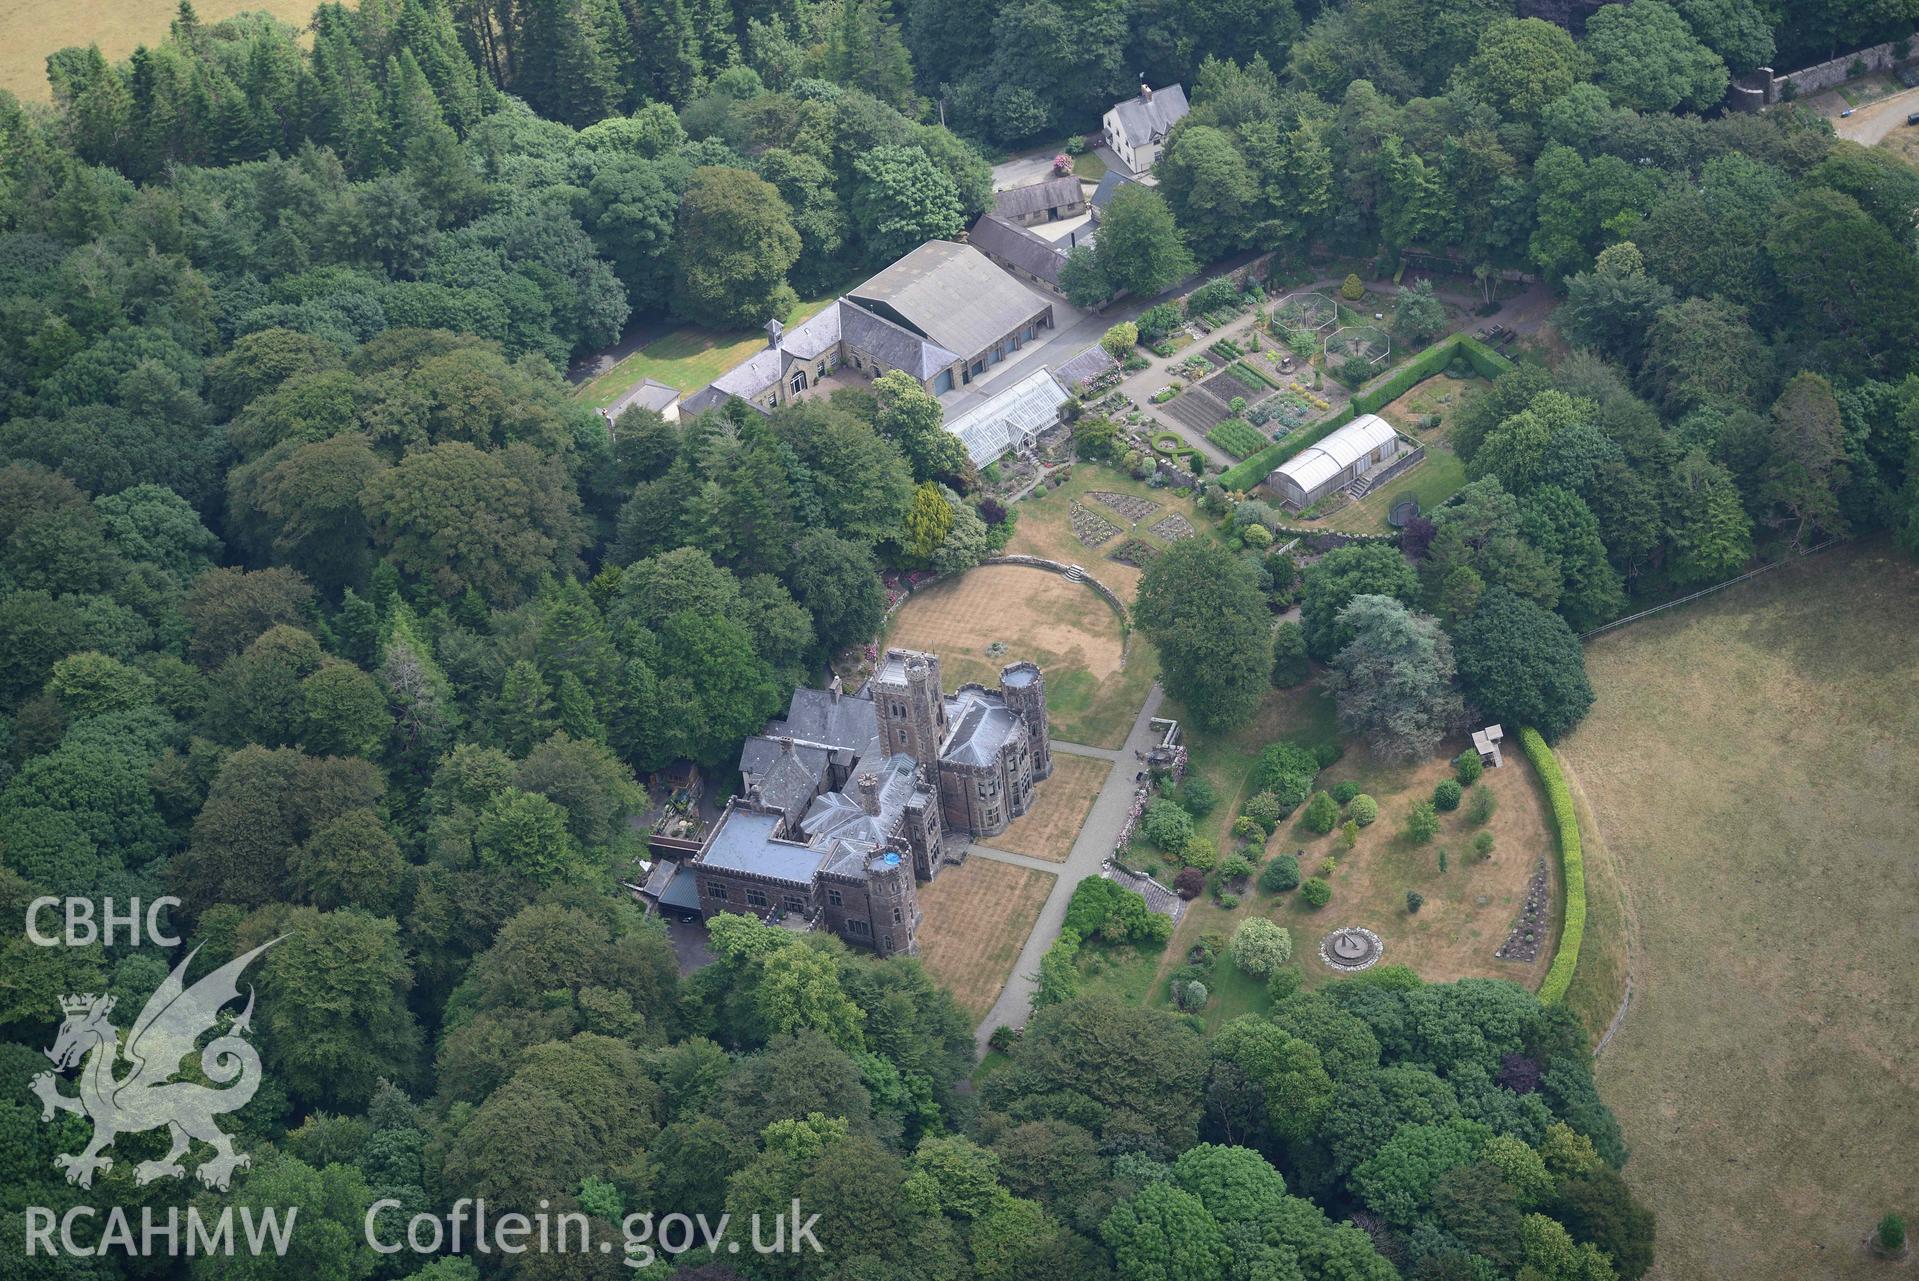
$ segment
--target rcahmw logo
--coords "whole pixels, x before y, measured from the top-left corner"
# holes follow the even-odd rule
[[[34,1077],[30,1088],[41,1101],[43,1122],[64,1111],[91,1121],[92,1138],[79,1153],[59,1153],[53,1161],[69,1183],[85,1188],[114,1164],[106,1153],[118,1136],[166,1128],[171,1144],[162,1158],[139,1162],[133,1173],[137,1185],[185,1177],[184,1158],[196,1140],[213,1150],[193,1171],[200,1184],[225,1192],[235,1171],[251,1163],[215,1121],[251,1101],[262,1082],[259,1054],[247,1040],[254,997],[249,987],[244,1008],[225,1031],[197,1049],[199,1037],[214,1030],[220,1009],[239,998],[238,979],[254,959],[278,942],[277,938],[228,962],[189,986],[185,976],[198,948],[177,963],[134,1020],[123,1044],[112,1018],[115,998],[87,993],[61,998],[63,1020],[47,1056],[55,1067]],[[236,1239],[232,1206],[211,1217],[194,1208],[142,1208],[138,1230],[120,1207],[74,1206],[58,1215],[48,1207],[26,1207],[27,1253],[82,1255],[122,1252],[130,1255],[262,1253],[284,1254],[299,1210],[240,1208],[241,1234]],[[59,900],[37,900],[28,911],[28,934],[43,946],[94,942],[91,904],[79,899],[66,902],[67,937],[51,940],[36,930],[35,917]],[[177,1079],[188,1056],[196,1055],[200,1075],[213,1084]],[[117,918],[108,904],[107,927],[129,922],[138,939],[139,908]],[[158,901],[145,919],[150,938],[173,945],[157,928]],[[93,1219],[101,1222],[100,1236],[90,1246],[76,1235]],[[62,1093],[61,1082],[77,1066],[76,1095]]]

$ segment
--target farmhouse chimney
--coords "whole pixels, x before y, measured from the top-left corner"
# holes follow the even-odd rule
[[[862,808],[869,815],[877,816],[880,812],[880,780],[877,774],[869,772],[861,775],[858,780],[858,784]]]
[[[1153,91],[1150,85],[1142,80],[1140,88],[1140,97],[1142,101],[1149,103],[1153,100]]]

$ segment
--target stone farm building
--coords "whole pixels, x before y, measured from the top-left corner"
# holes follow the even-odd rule
[[[1030,807],[1035,785],[1051,773],[1043,675],[1030,661],[1005,666],[998,690],[971,683],[944,694],[937,655],[890,648],[864,692],[851,696],[838,688],[796,690],[786,716],[744,744],[739,763],[745,794],[731,800],[695,855],[654,891],[661,903],[710,918],[721,912],[747,913],[797,929],[820,928],[885,955],[916,952],[920,918],[915,887],[964,857],[966,838],[996,834]],[[956,853],[947,837],[961,838]]]
[[[1053,307],[968,245],[936,240],[921,245],[792,330],[770,320],[767,346],[686,399],[682,411],[691,417],[736,397],[765,412],[793,401],[845,368],[866,379],[901,369],[938,397],[972,381],[1054,326]]]
[[[1102,119],[1102,132],[1107,145],[1134,175],[1150,171],[1171,128],[1190,111],[1182,85],[1173,85],[1156,91],[1142,82],[1139,95],[1110,107]]]
[[[994,214],[1005,221],[1021,226],[1030,226],[1074,217],[1087,212],[1087,199],[1080,180],[1076,176],[1066,175],[1047,179],[1043,182],[1010,188],[996,192],[994,196]]]
[[[1268,478],[1268,484],[1289,510],[1300,511],[1311,507],[1326,496],[1396,458],[1400,448],[1396,429],[1377,415],[1365,414],[1353,419],[1284,462]]]
[[[1070,250],[1077,245],[1091,246],[1093,237],[1090,225],[1072,229],[1060,241],[1050,241],[1020,225],[993,214],[987,214],[975,222],[968,232],[968,242],[998,265],[1018,277],[1058,290],[1060,276]]]

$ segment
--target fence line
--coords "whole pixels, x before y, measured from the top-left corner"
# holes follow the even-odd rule
[[[1580,635],[1582,642],[1612,630],[1693,601],[1831,548],[1844,540],[1832,537],[1825,542],[1805,549],[1795,556],[1768,564],[1682,597],[1609,622]]]

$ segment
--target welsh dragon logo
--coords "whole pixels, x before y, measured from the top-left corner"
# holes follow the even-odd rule
[[[134,1173],[138,1184],[185,1176],[180,1160],[194,1139],[213,1147],[216,1155],[199,1163],[195,1173],[206,1187],[226,1191],[234,1170],[251,1164],[214,1120],[243,1106],[253,1098],[262,1078],[258,1052],[245,1039],[254,1003],[250,987],[245,1008],[229,1029],[199,1050],[201,1073],[217,1087],[173,1079],[203,1033],[213,1029],[219,1009],[238,997],[237,979],[251,961],[279,940],[275,939],[232,960],[188,987],[184,977],[198,947],[179,963],[146,1003],[121,1050],[118,1031],[109,1019],[115,999],[91,994],[63,997],[64,1020],[52,1048],[44,1052],[61,1074],[80,1063],[77,1098],[59,1093],[56,1071],[38,1073],[30,1086],[43,1103],[42,1121],[52,1121],[57,1110],[85,1114],[95,1125],[92,1140],[81,1153],[56,1155],[55,1166],[64,1170],[67,1182],[91,1188],[94,1173],[111,1169],[112,1159],[101,1154],[120,1135],[167,1127],[172,1146],[161,1160],[140,1162]],[[116,1078],[115,1066],[123,1057],[132,1070]]]

